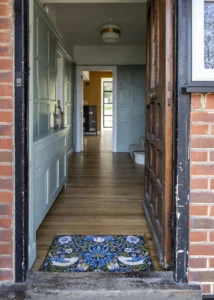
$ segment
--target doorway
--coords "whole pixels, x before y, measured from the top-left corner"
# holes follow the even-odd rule
[[[104,125],[103,108],[104,106],[102,102],[103,94],[102,78],[103,74],[106,74],[106,79],[111,73],[112,85],[112,100],[113,98],[112,110],[113,118],[111,119],[109,125],[107,122],[107,126],[111,125],[111,130],[105,130],[108,139],[111,138],[112,152],[117,152],[117,66],[77,66],[76,69],[77,96],[76,105],[76,122],[75,127],[76,137],[75,148],[76,152],[83,151],[84,147],[84,101],[86,101],[86,106],[88,106],[89,102],[94,106],[93,104],[96,103],[96,99],[93,98],[94,91],[90,87],[90,81],[84,81],[82,76],[82,72],[86,71],[93,74],[96,78],[95,83],[95,89],[98,84],[98,94],[96,95],[98,106],[96,109],[97,120],[95,121],[100,123],[96,127],[96,134],[104,134]],[[86,95],[86,97],[90,99],[84,99],[84,90]],[[96,76],[100,73],[100,76]],[[91,133],[93,134],[94,129]],[[108,119],[108,115],[106,119]]]

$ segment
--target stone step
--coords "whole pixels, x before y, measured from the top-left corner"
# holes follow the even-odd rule
[[[201,288],[198,285],[176,284],[173,279],[172,272],[133,273],[129,274],[87,273],[56,273],[34,272],[29,275],[26,284],[7,286],[3,286],[0,291],[0,299],[15,299],[48,300],[68,299],[83,300],[137,300],[141,299],[152,300],[202,300]]]
[[[129,151],[132,158],[133,160],[134,158],[134,152],[140,152],[144,151],[144,148],[139,144],[130,144],[129,147]]]
[[[134,159],[135,163],[143,165],[145,164],[145,152],[134,152]]]

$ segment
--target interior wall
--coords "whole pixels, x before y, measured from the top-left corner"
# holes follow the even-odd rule
[[[109,45],[111,46],[105,45],[107,46],[74,46],[74,59],[77,65],[146,65],[146,46],[121,46]]]
[[[85,105],[96,105],[97,107],[97,130],[100,131],[101,131],[101,78],[112,78],[112,72],[90,72],[90,81],[84,81],[84,89],[83,93]]]
[[[141,136],[145,136],[145,107],[146,85],[146,66],[118,66],[117,69],[117,152],[129,152],[129,144],[139,144],[139,139]]]

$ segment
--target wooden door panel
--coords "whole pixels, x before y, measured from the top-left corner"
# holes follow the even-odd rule
[[[171,255],[172,241],[171,232],[168,226],[168,217],[171,212],[172,206],[172,107],[171,103],[172,101],[173,71],[173,51],[172,44],[173,32],[172,28],[173,14],[173,7],[172,0],[150,0],[148,7],[147,30],[147,86],[146,109],[146,138],[145,180],[145,192],[144,207],[146,216],[150,226],[159,257],[160,263],[164,268],[169,268],[171,261]]]

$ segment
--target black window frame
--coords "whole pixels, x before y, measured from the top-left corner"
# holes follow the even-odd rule
[[[114,106],[113,101],[113,82],[108,80],[104,80],[106,81],[103,81],[103,128],[113,128],[113,104]],[[104,110],[105,105],[109,105],[107,104],[112,104],[112,115],[105,115],[105,108]],[[108,92],[112,93],[112,102],[110,103],[106,103],[104,102],[105,96],[104,98],[105,93],[110,93]],[[105,126],[105,117],[112,117],[112,126]],[[107,82],[112,84],[112,90],[106,91],[104,89],[104,84]]]

